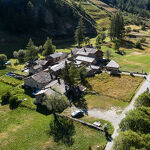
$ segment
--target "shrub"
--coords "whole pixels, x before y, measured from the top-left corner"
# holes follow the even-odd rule
[[[14,96],[13,96],[11,97],[10,97],[9,101],[9,105],[10,109],[14,109],[17,108],[19,103],[18,102],[18,97]]]
[[[131,27],[127,27],[126,32],[127,34],[131,32],[131,30],[132,32]]]
[[[144,37],[140,39],[140,42],[143,43],[146,41],[146,37],[145,39]]]
[[[9,92],[4,93],[1,97],[2,101],[2,105],[4,105],[9,104],[9,100],[11,96],[11,93]]]
[[[142,45],[140,41],[137,41],[135,45],[136,48],[141,49],[142,49]]]

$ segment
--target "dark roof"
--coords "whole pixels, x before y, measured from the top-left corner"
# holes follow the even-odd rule
[[[33,75],[32,77],[36,82],[41,83],[47,83],[51,82],[54,78],[55,77],[50,74],[50,73],[42,71],[38,73]]]

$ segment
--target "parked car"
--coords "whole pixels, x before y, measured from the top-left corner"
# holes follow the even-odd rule
[[[84,116],[84,112],[82,110],[78,110],[74,112],[71,114],[71,117],[76,118],[80,118]]]
[[[6,65],[11,65],[11,61],[10,63],[9,61],[4,64]]]
[[[99,122],[94,122],[93,125],[97,127],[100,127],[101,125],[102,124],[98,121]]]

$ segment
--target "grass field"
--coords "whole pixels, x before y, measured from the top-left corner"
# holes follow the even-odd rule
[[[22,102],[17,109],[13,110],[10,110],[8,105],[2,106],[0,106],[0,142],[0,149],[3,150],[11,149],[12,150],[20,150],[18,149],[27,150],[25,149],[32,150],[43,150],[52,149],[63,150],[61,149],[67,150],[74,149],[88,150],[89,146],[93,147],[91,148],[96,148],[98,145],[102,147],[102,149],[104,148],[107,142],[107,140],[104,133],[90,128],[81,124],[74,122],[74,134],[69,138],[71,138],[73,142],[71,145],[67,145],[63,140],[60,140],[56,142],[53,137],[49,134],[50,130],[50,125],[49,127],[50,122],[53,122],[53,117],[51,116],[45,116],[37,112],[36,113],[36,108],[34,104],[33,105],[34,98],[32,97],[21,88],[21,83],[22,85],[23,81],[17,80],[19,81],[18,85],[14,87],[10,85],[8,85],[2,82],[0,82],[0,102],[1,100],[1,95],[10,90],[11,94],[15,95],[19,98],[17,99],[22,99]],[[5,74],[11,70],[15,70],[14,69],[6,68],[7,69],[0,70],[0,79],[3,79],[13,83],[14,81],[15,83],[17,79],[10,77],[5,76]],[[109,132],[112,133],[113,129],[109,122]],[[85,119],[89,121],[94,121],[94,120],[87,118]],[[21,69],[18,65],[16,68]],[[23,98],[27,98],[26,102]],[[101,120],[103,124],[106,122]]]
[[[75,129],[75,134],[71,137],[74,141],[72,145],[70,146],[66,145],[60,140],[58,143],[54,142],[53,137],[49,135],[50,128],[49,125],[50,121],[52,121],[52,116],[45,116],[38,113],[34,111],[24,108],[19,108],[15,110],[11,111],[9,110],[7,106],[2,106],[4,107],[0,107],[0,125],[1,123],[0,130],[0,149],[4,150],[8,149],[17,150],[21,149],[24,150],[28,149],[29,150],[38,150],[55,149],[59,150],[66,149],[66,150],[73,149],[88,150],[88,146],[95,147],[98,145],[103,145],[104,147],[107,141],[103,132],[98,132],[95,130],[87,127],[80,124],[74,123]]]
[[[87,99],[88,107],[91,108],[95,108],[108,109],[113,106],[122,108],[126,106],[127,106],[128,102],[130,102],[136,91],[139,86],[143,80],[143,78],[138,77],[134,77],[123,75],[122,75],[119,77],[117,77],[111,76],[105,73],[103,73],[99,75],[94,76],[96,77],[89,78],[87,79],[92,88],[92,90],[98,93],[97,95],[87,95],[86,94],[85,99]]]

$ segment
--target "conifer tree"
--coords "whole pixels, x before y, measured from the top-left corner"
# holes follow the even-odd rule
[[[85,35],[84,37],[85,31],[85,29],[84,24],[82,19],[81,17],[78,23],[78,25],[75,32],[75,40],[79,47],[80,47],[80,46],[84,41]]]
[[[124,24],[124,20],[122,15],[120,14],[122,13],[117,13],[117,14],[113,16],[111,21],[110,28],[110,36],[111,40],[115,39],[115,38],[119,39],[123,38],[125,31]]]
[[[47,56],[54,53],[56,49],[56,47],[57,46],[53,45],[52,40],[52,38],[51,40],[48,36],[47,39],[43,47],[44,49],[44,50],[42,54],[43,56]]]
[[[26,48],[25,61],[32,61],[36,58],[38,57],[38,50],[34,44],[31,38],[30,38]]]

